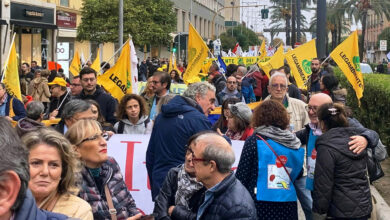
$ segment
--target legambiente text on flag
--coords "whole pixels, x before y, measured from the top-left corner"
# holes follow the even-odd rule
[[[297,87],[302,89],[306,89],[307,86],[305,84],[311,74],[311,61],[312,59],[317,57],[317,53],[316,48],[315,39],[312,40],[292,50],[288,51],[285,55],[285,57],[291,69],[292,76],[293,76],[297,84]]]
[[[189,25],[188,48],[188,66],[185,73],[183,77],[184,82],[187,84],[191,83],[200,82],[200,79],[198,75],[204,62],[208,55],[208,48],[202,38],[198,33],[191,23]]]
[[[98,76],[98,84],[102,85],[105,89],[111,93],[111,95],[119,101],[125,94],[132,93],[131,73],[130,62],[130,44],[128,39],[122,49],[120,56],[114,66],[101,75]]]
[[[22,101],[21,91],[20,86],[19,78],[18,65],[18,60],[16,52],[15,44],[14,40],[10,48],[10,53],[7,64],[5,68],[3,82],[5,84],[7,92],[11,95]]]
[[[349,37],[340,44],[331,52],[330,57],[335,61],[346,77],[351,84],[354,90],[359,101],[360,106],[360,100],[363,96],[364,89],[364,85],[363,78],[360,67],[360,63],[358,43],[358,36],[357,31],[354,31]]]

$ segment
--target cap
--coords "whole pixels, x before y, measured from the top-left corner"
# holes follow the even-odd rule
[[[251,122],[252,115],[252,111],[251,110],[245,103],[241,102],[235,104],[231,104],[227,105],[229,106],[230,113],[239,118],[240,118],[245,121],[249,123]]]
[[[47,84],[50,86],[51,85],[58,85],[64,87],[66,87],[67,83],[66,82],[63,78],[59,77],[55,77],[53,81]]]

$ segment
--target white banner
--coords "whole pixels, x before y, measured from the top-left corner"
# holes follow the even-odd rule
[[[117,134],[112,136],[108,143],[108,155],[114,158],[118,163],[124,176],[124,180],[136,203],[137,207],[142,212],[146,214],[150,214],[153,212],[154,204],[151,198],[150,184],[148,178],[145,162],[146,152],[150,137],[150,135],[135,135]],[[232,169],[235,170],[239,161],[244,141],[232,141],[233,149],[237,158],[236,159]]]

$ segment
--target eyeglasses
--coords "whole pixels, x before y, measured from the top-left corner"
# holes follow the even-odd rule
[[[236,84],[238,82],[232,81],[228,81],[227,84]]]
[[[78,144],[76,145],[79,145],[83,143],[84,142],[88,141],[92,141],[96,140],[100,137],[101,137],[105,140],[108,141],[110,138],[109,134],[106,132],[104,132],[100,134],[95,134],[95,135],[84,139]]]
[[[202,158],[199,158],[195,157],[194,153],[191,148],[188,148],[188,151],[190,151],[192,155],[192,161],[195,165],[195,162],[201,162],[210,161]]]
[[[287,88],[287,86],[283,84],[273,84],[270,86],[274,89],[278,89],[279,88],[283,90]]]
[[[157,84],[161,82],[158,81],[151,81],[152,84]]]
[[[307,112],[310,112],[310,110],[314,112],[312,113],[316,113],[318,109],[318,106],[312,106],[308,105],[305,107]]]

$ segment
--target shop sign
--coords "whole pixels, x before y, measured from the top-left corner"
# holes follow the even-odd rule
[[[72,28],[76,28],[76,24],[77,14],[75,13],[61,11],[57,11],[57,26],[59,27]]]
[[[31,10],[25,9],[24,11],[24,15],[27,17],[31,17],[40,18],[44,17],[44,13],[42,12]]]

